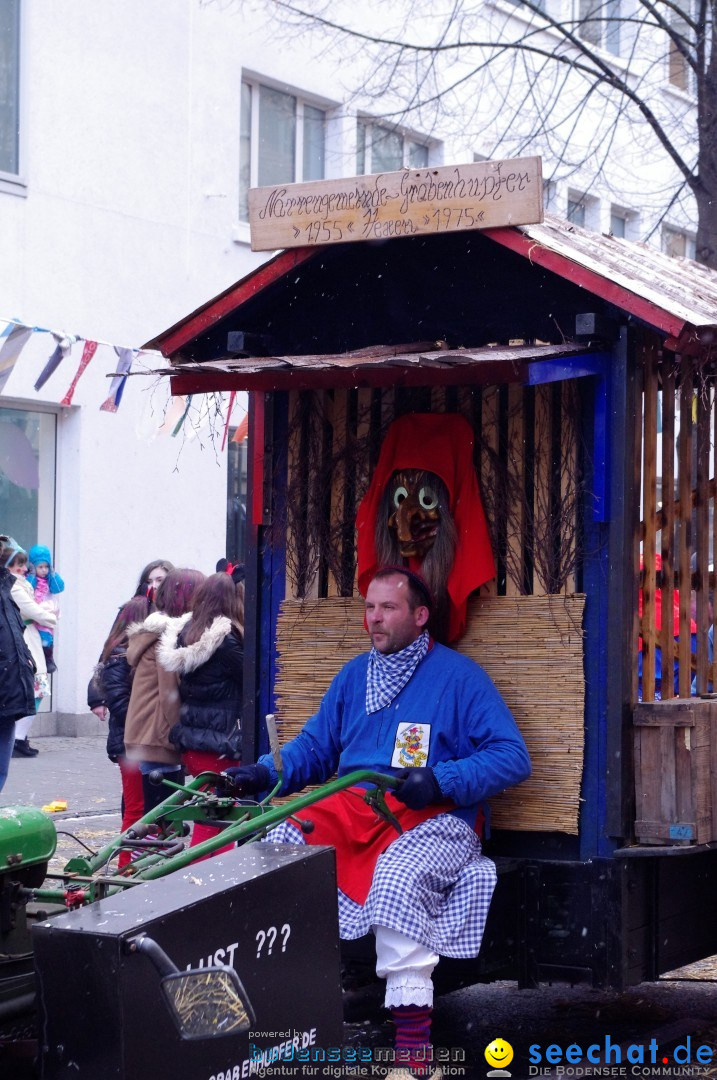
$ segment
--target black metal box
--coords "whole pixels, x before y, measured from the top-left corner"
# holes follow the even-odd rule
[[[263,1050],[289,1073],[302,1076],[302,1066],[289,1060],[291,1047],[341,1047],[342,1015],[334,849],[261,843],[251,844],[45,922],[33,929],[40,1018],[41,1076],[44,1080],[159,1080],[165,1076],[177,1080],[239,1080],[257,1074],[256,1059]],[[257,1016],[251,1032],[187,1042],[180,1039],[159,989],[159,975],[145,955],[127,953],[126,940],[144,932],[161,946],[180,970],[216,964],[235,967]]]

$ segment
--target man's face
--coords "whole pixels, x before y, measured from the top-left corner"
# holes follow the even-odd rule
[[[383,654],[391,654],[403,650],[420,636],[428,620],[428,607],[419,605],[411,611],[407,580],[401,573],[389,577],[374,579],[368,587],[365,604],[367,628],[373,644],[377,651]]]

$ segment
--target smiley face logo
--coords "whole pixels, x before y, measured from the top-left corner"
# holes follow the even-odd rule
[[[497,1037],[485,1048],[485,1058],[489,1065],[497,1069],[501,1069],[510,1064],[513,1058],[513,1050],[511,1045],[503,1039]]]

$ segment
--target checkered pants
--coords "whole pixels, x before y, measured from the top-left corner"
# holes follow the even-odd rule
[[[340,936],[345,939],[355,939],[367,934],[377,925],[391,928],[440,955],[459,958],[475,957],[479,952],[489,907],[496,880],[495,863],[481,854],[480,841],[468,825],[455,815],[441,814],[398,836],[378,859],[369,893],[364,905],[359,904],[338,890]],[[267,836],[267,842],[304,844],[300,828],[287,821],[273,829]]]

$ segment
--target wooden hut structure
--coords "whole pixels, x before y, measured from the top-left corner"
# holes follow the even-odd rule
[[[458,646],[487,668],[509,703],[529,743],[535,771],[527,783],[495,800],[489,853],[500,862],[499,893],[474,977],[516,977],[524,986],[555,977],[621,988],[717,951],[713,898],[717,885],[717,799],[711,789],[716,740],[710,691],[714,543],[717,275],[697,264],[547,217],[543,224],[288,249],[149,343],[169,358],[172,387],[176,394],[242,389],[250,391],[249,552],[247,570],[245,761],[265,749],[262,715],[276,711],[284,739],[300,728],[343,660],[367,647],[356,583],[355,516],[390,421],[407,412],[460,412],[474,427],[475,461],[498,567],[498,576],[471,601],[468,632]]]

